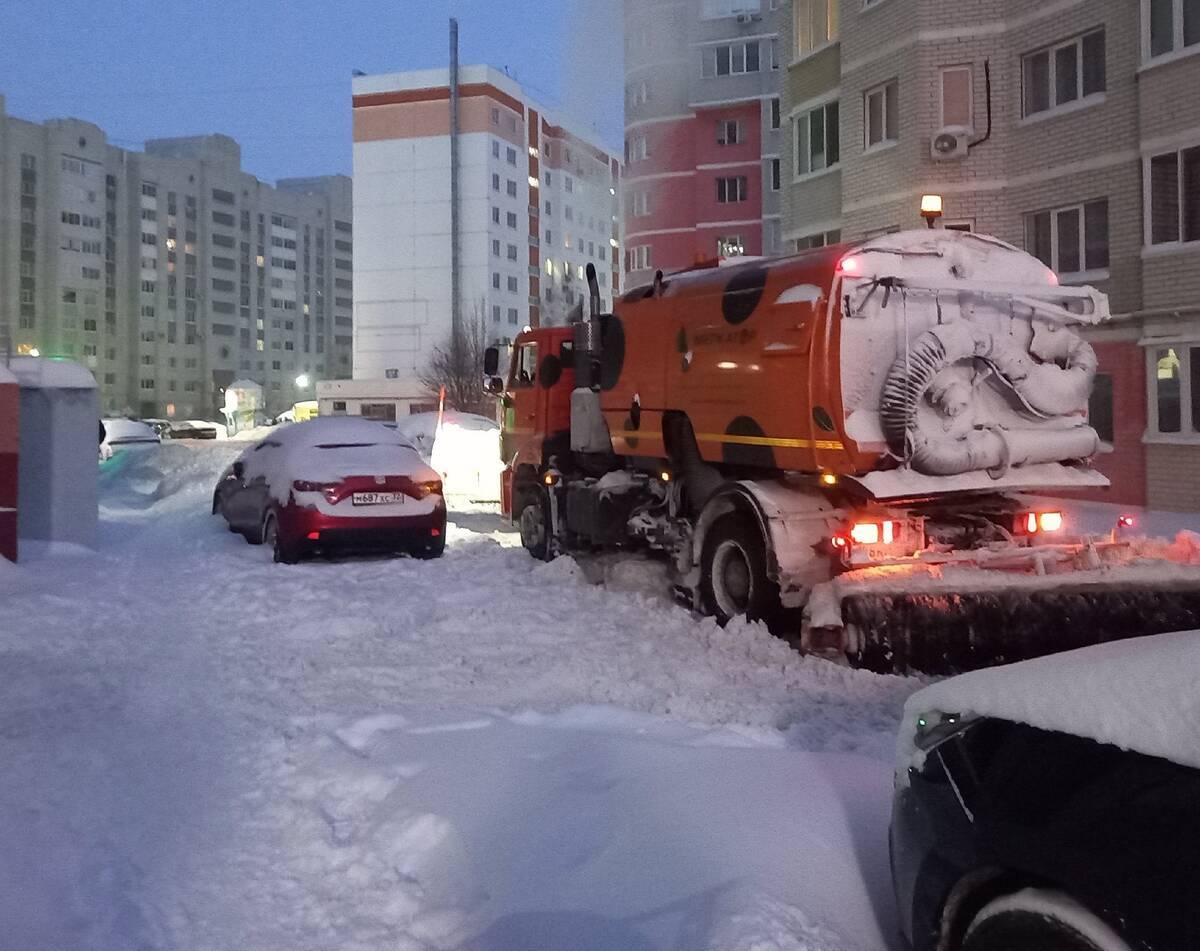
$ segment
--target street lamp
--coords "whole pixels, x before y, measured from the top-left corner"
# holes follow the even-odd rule
[[[306,374],[302,374],[296,377],[295,382],[296,387],[300,389],[306,389],[309,385],[310,379]]]

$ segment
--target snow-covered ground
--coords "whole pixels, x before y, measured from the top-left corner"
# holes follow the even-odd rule
[[[699,621],[665,599],[654,563],[537,564],[487,509],[453,514],[448,552],[441,561],[360,558],[280,567],[208,514],[214,477],[241,446],[232,442],[177,444],[116,459],[102,467],[101,549],[31,549],[22,566],[0,565],[0,945],[32,949],[150,949],[571,951],[873,951],[895,945],[886,842],[895,732],[903,701],[920,682],[855,672],[797,655],[757,626]]]

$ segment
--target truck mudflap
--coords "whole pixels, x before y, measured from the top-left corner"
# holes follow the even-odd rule
[[[1178,540],[1172,544],[1141,543],[1105,553],[1112,562],[1099,567],[1029,574],[964,566],[913,566],[893,571],[871,568],[849,572],[814,589],[808,605],[802,642],[811,648],[842,649],[852,665],[883,673],[950,674],[1017,661],[1112,640],[1200,628],[1200,555],[1192,542]]]

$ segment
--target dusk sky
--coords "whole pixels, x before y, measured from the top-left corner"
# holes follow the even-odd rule
[[[618,0],[286,0],[245,0],[239,3],[127,0],[104,4],[89,0],[8,0],[0,29],[0,94],[6,95],[8,114],[36,121],[69,115],[98,123],[120,147],[139,148],[146,138],[219,132],[233,136],[242,145],[244,169],[264,179],[351,171],[350,76],[354,68],[373,73],[445,66],[449,16],[459,17],[462,64],[484,62],[508,70],[546,104],[584,122],[609,146],[618,150],[622,139],[622,67]]]

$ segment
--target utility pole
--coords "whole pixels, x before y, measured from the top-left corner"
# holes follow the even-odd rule
[[[460,296],[460,232],[459,209],[459,92],[458,23],[455,18],[450,18],[449,78],[450,94],[450,217],[451,239],[451,331],[452,349],[456,351],[460,348],[461,331]]]

